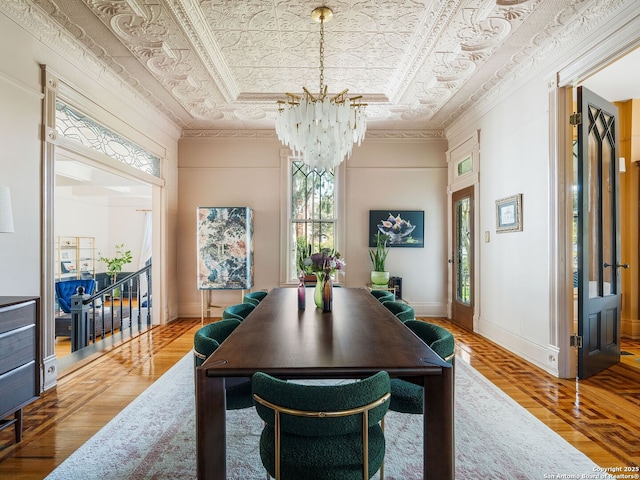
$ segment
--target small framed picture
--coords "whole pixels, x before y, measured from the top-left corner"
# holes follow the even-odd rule
[[[74,273],[76,270],[76,265],[69,261],[62,261],[61,264],[61,269],[62,273]]]
[[[496,233],[504,233],[509,232],[522,231],[522,194],[518,194],[512,196],[496,200]]]

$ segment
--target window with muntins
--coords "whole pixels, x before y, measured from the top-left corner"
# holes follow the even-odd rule
[[[291,165],[290,190],[291,213],[289,230],[291,243],[288,276],[290,280],[297,277],[299,270],[298,260],[301,252],[310,246],[312,254],[324,248],[336,249],[336,234],[337,216],[335,178],[335,170],[317,170],[306,165],[299,161],[294,160]]]

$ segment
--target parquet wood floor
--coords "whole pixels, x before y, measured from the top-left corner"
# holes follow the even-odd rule
[[[602,467],[617,468],[634,468],[640,466],[640,442],[637,435],[640,430],[640,369],[622,362],[599,374],[585,380],[573,380],[558,379],[485,338],[462,329],[443,319],[427,319],[449,329],[455,335],[457,353],[507,394]],[[640,342],[624,341],[623,349],[639,353]]]
[[[24,410],[24,440],[18,445],[13,444],[13,429],[0,432],[0,478],[37,480],[42,479],[192,348],[193,334],[200,325],[200,319],[182,319],[163,326],[154,327],[134,339],[108,349],[102,356],[87,358],[84,366],[63,372],[56,388],[44,393],[41,399]],[[637,438],[640,431],[640,370],[623,362],[590,379],[581,381],[556,379],[540,369],[487,340],[441,319],[428,319],[449,329],[455,334],[458,353],[516,401],[602,467],[619,468],[640,466],[640,443]],[[625,350],[639,348],[638,342],[623,345]],[[569,475],[575,472],[549,472]]]

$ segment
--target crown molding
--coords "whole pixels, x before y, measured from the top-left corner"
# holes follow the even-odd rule
[[[178,138],[182,123],[179,117],[175,115],[170,108],[156,100],[150,91],[144,89],[138,80],[129,75],[124,67],[108,56],[102,47],[94,42],[89,35],[74,23],[49,0],[1,0],[0,11],[5,14],[44,45],[54,51],[95,83],[99,82],[110,95],[117,97],[125,104],[130,105],[141,111],[149,111],[149,118],[156,118],[155,125],[173,138]],[[68,28],[75,32],[75,35],[70,34]]]
[[[451,112],[442,122],[447,138],[453,138],[470,127],[487,112],[494,108],[532,79],[541,75],[548,77],[551,71],[558,72],[563,64],[571,66],[583,62],[582,57],[586,48],[601,43],[602,37],[610,39],[613,44],[618,36],[617,25],[631,24],[636,19],[640,10],[640,3],[635,0],[609,0],[605,2],[592,2],[577,13],[574,6],[568,8],[556,17],[557,26],[538,33],[516,54],[480,88],[465,102],[460,103],[456,111]],[[622,33],[629,38],[634,36],[636,43],[640,42],[637,25]],[[603,64],[602,56],[607,48],[597,48],[600,56],[594,55],[589,61],[600,66]],[[572,67],[567,67],[570,72]]]
[[[227,140],[274,140],[279,141],[274,129],[237,129],[233,130],[195,129],[183,129],[182,134],[182,139],[205,139],[210,140],[214,139]],[[366,141],[435,141],[439,141],[446,140],[444,130],[440,129],[408,130],[376,130],[367,130],[366,135]]]
[[[597,41],[592,42],[588,51],[562,68],[558,73],[558,86],[563,87],[577,84],[606,65],[612,63],[640,45],[640,37],[638,25],[638,18],[640,14],[640,2],[631,0],[620,2],[628,4],[609,22],[606,30]]]

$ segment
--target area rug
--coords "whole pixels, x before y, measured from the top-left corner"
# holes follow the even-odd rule
[[[48,476],[48,480],[196,479],[193,357],[189,353]],[[597,470],[597,465],[511,399],[463,360],[456,358],[455,403],[456,479],[515,479],[580,478]],[[386,437],[385,478],[391,480],[409,480],[422,478],[422,416],[389,412],[386,417]],[[240,480],[264,479],[265,475],[259,456],[258,442],[261,429],[261,422],[254,409],[227,412],[227,470],[229,479]],[[578,475],[573,478],[553,475]]]

